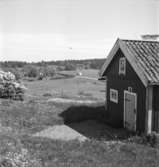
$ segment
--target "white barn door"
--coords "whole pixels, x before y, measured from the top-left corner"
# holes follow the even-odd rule
[[[128,91],[124,91],[124,127],[129,130],[132,131],[136,131],[136,122],[137,106],[137,97],[136,93],[133,93]]]

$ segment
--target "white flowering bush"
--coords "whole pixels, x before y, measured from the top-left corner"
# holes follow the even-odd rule
[[[40,160],[35,159],[37,158],[30,157],[32,156],[28,153],[27,149],[22,148],[20,152],[8,152],[5,156],[1,156],[0,161],[0,167],[41,167],[41,165]]]
[[[15,75],[10,72],[8,72],[0,71],[0,98],[8,98],[16,100],[23,100],[24,98],[25,89],[27,89],[23,86],[25,85],[23,85],[17,82],[15,78],[16,78]]]
[[[22,144],[17,132],[12,130],[11,128],[7,129],[6,130],[6,126],[4,129],[3,127],[1,131],[0,132],[0,167],[41,167],[41,161],[32,155],[31,155],[27,149],[23,147],[23,144]]]
[[[8,72],[0,71],[0,80],[3,81],[11,81],[15,80],[15,75],[10,72]]]

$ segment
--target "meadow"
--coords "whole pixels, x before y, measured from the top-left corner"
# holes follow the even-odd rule
[[[116,138],[113,139],[104,134],[105,130],[100,132],[101,137],[99,138],[93,137],[84,142],[80,142],[77,140],[67,141],[55,140],[38,137],[33,137],[32,135],[48,127],[56,125],[61,125],[65,124],[69,126],[69,123],[74,122],[79,122],[93,119],[97,121],[101,120],[102,122],[104,112],[105,88],[104,82],[84,78],[74,77],[74,78],[50,80],[31,81],[33,82],[23,81],[27,88],[24,101],[16,101],[4,99],[1,99],[0,104],[0,161],[2,167],[12,164],[27,167],[97,167],[95,166],[104,167],[114,167],[118,166],[125,167],[129,166],[138,167],[156,167],[159,163],[159,149],[143,142],[140,137],[136,136],[122,139]],[[87,101],[92,101],[92,104],[82,104],[66,103],[64,99]],[[89,77],[97,78],[98,70],[94,71],[86,71],[82,74]],[[50,99],[54,99],[59,98],[64,100],[63,102],[58,103],[50,101]],[[82,126],[82,130],[86,128]]]

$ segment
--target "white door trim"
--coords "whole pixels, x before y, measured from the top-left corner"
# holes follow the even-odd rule
[[[153,88],[154,87],[150,86],[146,88],[146,119],[145,123],[146,123],[145,129],[147,134],[150,134],[152,131],[152,126],[153,120],[152,119],[153,105]]]
[[[137,94],[136,93],[130,92],[126,90],[124,90],[124,120],[123,123],[125,128],[125,111],[126,113],[125,108],[125,94],[129,94],[134,96],[135,98],[135,108],[136,112],[135,117],[135,132],[136,130],[136,122],[137,108]]]

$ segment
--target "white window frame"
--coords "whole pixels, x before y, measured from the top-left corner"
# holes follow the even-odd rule
[[[110,101],[115,102],[113,103],[118,103],[118,90],[112,89],[110,89]],[[113,93],[117,94],[116,95],[116,98],[113,97]]]
[[[132,87],[128,87],[128,92],[132,92]]]
[[[119,76],[121,74],[125,75],[126,73],[126,58],[125,57],[121,57],[119,60]],[[122,71],[122,69],[123,69],[123,70]]]

